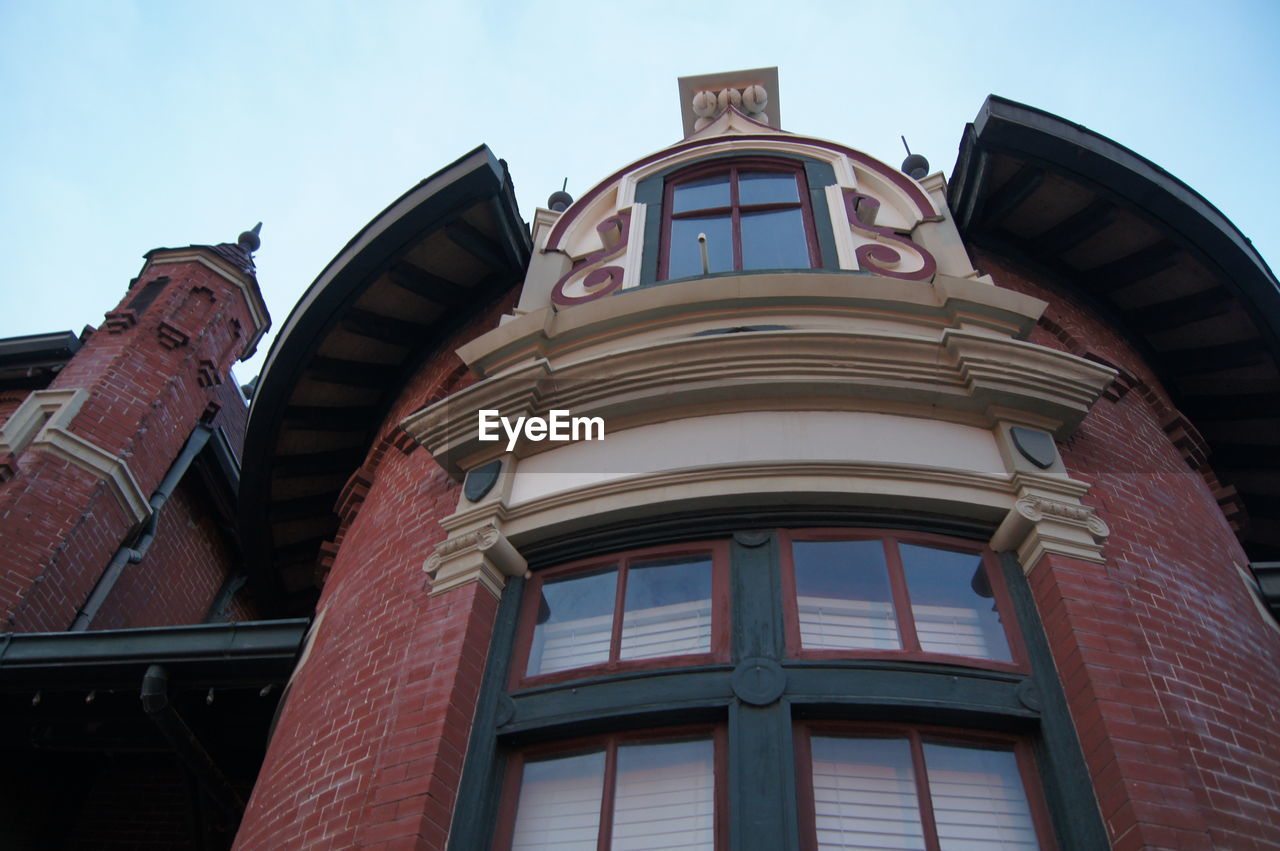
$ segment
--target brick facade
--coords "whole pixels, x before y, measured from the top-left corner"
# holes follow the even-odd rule
[[[68,428],[73,435],[124,461],[145,500],[163,479],[197,422],[220,416],[241,436],[245,417],[242,405],[225,410],[225,377],[256,327],[243,290],[202,262],[156,263],[154,259],[101,329],[94,332],[48,388],[52,390],[84,389],[86,398]],[[63,630],[70,624],[104,568],[138,524],[101,477],[37,447],[28,447],[11,462],[13,476],[0,487],[0,550],[6,553],[6,571],[0,589],[0,630],[25,632]],[[193,602],[175,605],[190,592],[176,589],[174,601],[153,597],[151,604],[163,619],[199,606]],[[126,308],[142,288],[163,277],[155,298],[142,312]],[[175,528],[189,528],[194,519],[171,516],[161,521]],[[152,625],[157,620],[135,612],[127,618],[135,625]],[[209,538],[207,530],[193,533],[196,538]],[[150,592],[162,594],[168,582]],[[170,546],[200,546],[173,541]]]
[[[1101,809],[1115,848],[1263,848],[1280,846],[1280,740],[1276,736],[1276,706],[1280,704],[1280,644],[1274,624],[1258,611],[1238,570],[1248,562],[1198,461],[1176,447],[1164,427],[1173,406],[1158,381],[1135,351],[1109,327],[1072,299],[1037,284],[1010,264],[980,254],[978,265],[1001,285],[1051,302],[1032,342],[1103,359],[1131,376],[1142,390],[1099,401],[1072,438],[1060,447],[1068,472],[1094,486],[1086,499],[1111,528],[1102,565],[1052,556],[1037,566],[1030,580],[1094,781]]]
[[[514,301],[508,297],[440,347],[445,354],[423,368],[407,386],[385,420],[382,433],[344,495],[336,556],[328,573],[306,652],[291,682],[279,723],[236,843],[236,848],[444,848],[497,605],[492,595],[475,583],[432,598],[422,564],[444,535],[438,521],[456,510],[459,487],[418,444],[401,440],[397,424],[407,414],[472,382],[452,351],[494,324]]]

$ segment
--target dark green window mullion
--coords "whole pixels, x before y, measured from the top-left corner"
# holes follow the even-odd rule
[[[730,705],[728,718],[730,847],[738,851],[793,851],[799,847],[795,787],[795,766],[790,705],[785,696],[766,705],[755,705],[736,698]],[[765,659],[779,664],[785,656],[781,576],[777,535],[749,532],[735,535],[730,550],[732,637],[732,655],[735,665],[749,659]]]
[[[516,576],[507,580],[495,621],[489,653],[479,692],[477,708],[460,781],[448,846],[451,851],[465,851],[490,847],[500,806],[506,762],[498,746],[495,732],[504,720],[504,705],[510,705],[506,690],[525,580]]]
[[[999,559],[1033,672],[1030,682],[1034,684],[1028,696],[1041,712],[1040,736],[1034,742],[1035,758],[1041,777],[1041,784],[1060,847],[1068,849],[1104,849],[1110,847],[1083,752],[1032,593],[1023,570],[1014,553],[1000,553]]]

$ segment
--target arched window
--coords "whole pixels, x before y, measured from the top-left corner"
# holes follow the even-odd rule
[[[764,158],[746,158],[700,164],[669,176],[665,185],[662,247],[658,278],[662,280],[730,271],[776,269],[806,269],[821,266],[821,262],[804,167],[797,162]],[[706,235],[705,267],[699,234]]]

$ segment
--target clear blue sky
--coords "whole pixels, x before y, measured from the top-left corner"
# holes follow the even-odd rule
[[[677,76],[778,65],[784,129],[838,140],[895,164],[903,157],[899,135],[949,174],[962,131],[990,92],[1028,103],[1089,127],[1149,158],[1200,192],[1235,222],[1273,266],[1280,260],[1280,225],[1274,212],[1280,130],[1280,1],[1220,2],[881,2],[526,2],[165,2],[0,0],[0,243],[5,261],[0,337],[98,325],[153,247],[229,241],[258,220],[265,221],[258,276],[277,327],[320,270],[360,227],[411,185],[482,142],[508,161],[526,219],[566,177],[575,197],[619,165],[679,139]],[[268,347],[236,370],[242,381],[256,374]]]

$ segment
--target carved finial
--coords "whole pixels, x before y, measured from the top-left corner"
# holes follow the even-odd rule
[[[262,222],[258,222],[251,230],[240,233],[236,243],[248,254],[251,254],[261,247],[260,233],[262,226]]]

